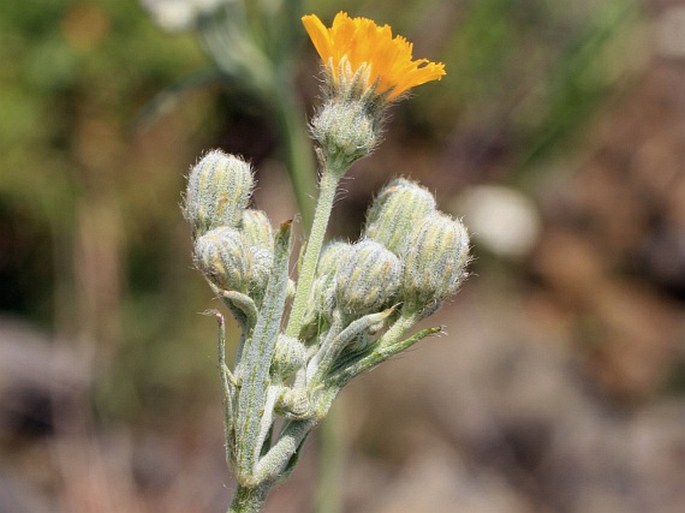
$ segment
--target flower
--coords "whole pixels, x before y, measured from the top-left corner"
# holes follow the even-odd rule
[[[353,81],[355,76],[362,76],[364,92],[371,91],[378,96],[385,96],[388,101],[392,101],[414,87],[435,80],[440,80],[445,73],[444,64],[431,62],[427,59],[412,60],[413,45],[400,35],[393,37],[390,25],[378,26],[374,21],[363,17],[351,18],[346,13],[341,11],[335,16],[331,28],[327,28],[315,14],[302,17],[303,24],[315,48],[322,59],[334,87]]]
[[[164,30],[171,32],[178,32],[194,28],[200,17],[209,15],[216,11],[222,5],[228,3],[233,0],[141,0],[141,4],[148,10],[157,24]]]

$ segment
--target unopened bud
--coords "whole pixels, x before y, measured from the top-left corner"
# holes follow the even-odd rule
[[[338,270],[348,259],[352,251],[354,246],[349,243],[341,241],[330,241],[324,248],[321,254],[317,268],[317,276],[330,276],[335,275]]]
[[[249,247],[246,254],[247,266],[247,286],[251,296],[259,302],[266,289],[273,265],[273,253],[261,248],[255,247]]]
[[[195,240],[194,259],[197,267],[213,284],[223,290],[246,292],[246,285],[247,263],[245,256],[245,249],[240,233],[233,228],[225,227],[220,227],[209,231]]]
[[[193,235],[198,236],[212,229],[222,226],[234,227],[239,223],[243,210],[247,207],[253,186],[253,177],[250,165],[241,159],[218,150],[213,150],[204,156],[192,170],[189,176],[184,208],[184,215],[193,228]]]
[[[344,264],[347,260],[352,250],[352,245],[348,243],[340,241],[332,241],[325,246],[321,254],[317,268],[317,274],[313,284],[304,325],[318,324],[319,316],[329,317],[332,313],[335,303],[335,293],[336,273]]]
[[[428,190],[414,182],[403,178],[398,178],[390,182],[380,193],[376,198],[368,211],[365,230],[365,236],[382,244],[397,255],[402,256],[407,248],[410,233],[429,215],[435,211],[435,200],[433,196]]]
[[[276,345],[272,363],[272,371],[283,379],[285,379],[295,373],[306,362],[306,348],[302,342],[295,338],[284,335],[279,335]]]
[[[330,99],[312,120],[311,128],[314,139],[318,141],[325,154],[343,165],[348,166],[356,160],[369,154],[375,147],[378,141],[378,134],[377,121],[369,111],[367,104],[361,101]]]
[[[306,390],[301,388],[296,388],[284,387],[275,407],[287,418],[292,419],[303,419],[308,418],[311,414],[311,409],[312,405]]]
[[[239,228],[243,234],[246,244],[252,247],[257,247],[272,253],[274,241],[273,238],[273,229],[269,220],[265,213],[261,210],[247,209],[242,212],[242,216]]]
[[[259,302],[265,290],[271,273],[273,262],[273,230],[266,215],[263,211],[247,209],[242,212],[242,216],[239,228],[246,249],[248,289],[255,301]]]
[[[353,245],[349,257],[337,274],[337,304],[345,313],[360,315],[379,311],[393,299],[399,289],[401,277],[402,266],[398,258],[390,251],[375,241],[369,240],[364,240]]]
[[[414,232],[412,241],[407,250],[404,262],[403,291],[407,299],[420,307],[430,307],[430,305],[438,305],[448,297],[456,293],[465,275],[465,268],[468,261],[469,239],[466,229],[461,222],[437,212],[427,218]]]

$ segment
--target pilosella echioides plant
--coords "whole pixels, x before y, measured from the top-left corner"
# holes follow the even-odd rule
[[[462,223],[437,210],[433,194],[418,184],[403,178],[393,180],[378,195],[369,209],[362,237],[354,243],[335,241],[323,245],[331,209],[339,182],[354,161],[369,154],[379,144],[384,111],[413,87],[443,77],[444,65],[412,58],[412,45],[400,36],[393,37],[389,26],[377,26],[373,21],[338,13],[329,29],[314,14],[303,18],[304,25],[323,62],[325,77],[323,102],[310,124],[320,167],[319,197],[296,285],[288,275],[291,246],[291,224],[287,221],[274,231],[264,212],[248,208],[254,180],[249,163],[217,150],[207,153],[190,172],[183,213],[192,227],[195,265],[240,325],[242,333],[233,366],[226,364],[224,319],[217,313],[220,323],[218,357],[225,404],[226,458],[239,484],[229,513],[260,512],[269,489],[291,472],[305,437],[326,415],[339,391],[355,376],[375,366],[440,329],[431,328],[409,333],[416,323],[435,312],[447,298],[455,294],[466,275],[470,239]],[[284,311],[290,302],[290,315],[285,320]],[[281,430],[274,434],[277,419]]]

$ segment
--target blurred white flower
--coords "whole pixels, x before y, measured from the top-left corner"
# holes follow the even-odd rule
[[[660,54],[666,57],[675,58],[685,58],[685,6],[679,5],[665,10],[657,22],[656,30],[657,48]]]
[[[170,32],[176,32],[190,29],[194,26],[200,16],[210,14],[217,9],[220,5],[232,2],[233,0],[141,0],[142,5],[151,15],[156,23],[163,29]]]
[[[454,203],[454,210],[465,217],[472,236],[490,251],[498,255],[508,257],[522,257],[530,252],[538,237],[540,229],[540,220],[538,210],[532,201],[523,194],[511,188],[503,186],[478,186],[469,190]]]

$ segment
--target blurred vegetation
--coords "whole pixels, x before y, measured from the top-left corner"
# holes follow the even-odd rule
[[[169,374],[162,380],[169,383],[180,362],[188,362],[188,357],[173,353],[176,346],[180,352],[186,323],[193,316],[182,303],[189,293],[187,280],[179,280],[189,263],[172,257],[183,240],[177,208],[184,169],[210,138],[217,121],[208,113],[213,97],[193,97],[189,106],[150,130],[136,131],[136,121],[143,107],[164,87],[205,64],[202,53],[192,37],[168,37],[153,26],[135,1],[55,1],[3,2],[0,8],[0,103],[0,210],[2,214],[2,309],[39,321],[58,337],[100,346],[97,366],[113,367],[108,390],[114,396],[101,403],[136,408],[138,378],[154,383],[155,373]]]

